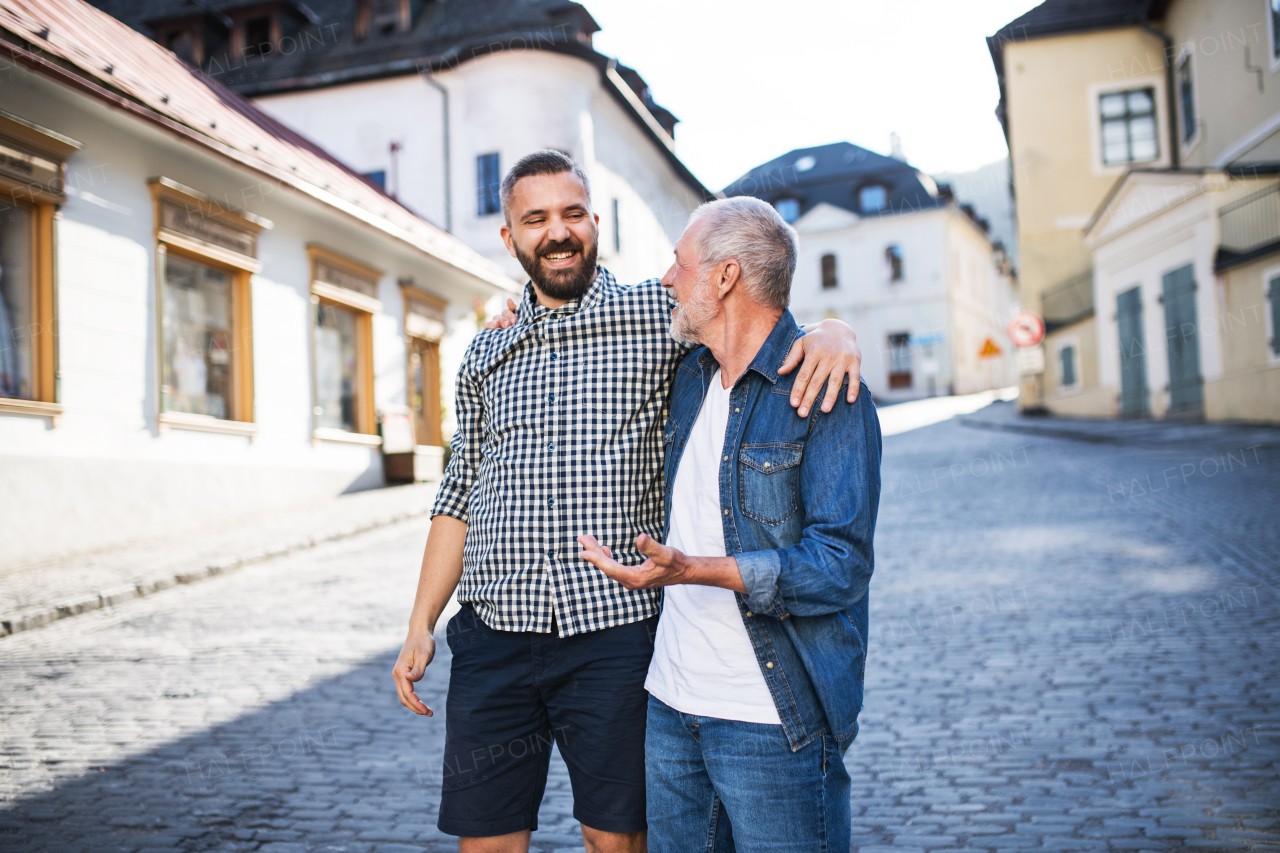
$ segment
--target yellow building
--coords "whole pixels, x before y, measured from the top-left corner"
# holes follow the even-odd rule
[[[1023,409],[1038,405],[1063,415],[1280,420],[1280,344],[1273,330],[1280,311],[1280,17],[1266,0],[1169,0],[1165,2],[1049,0],[1004,27],[988,41],[1001,85],[1000,115],[1009,142],[1021,256],[1021,302],[1046,319],[1045,373],[1024,378]]]

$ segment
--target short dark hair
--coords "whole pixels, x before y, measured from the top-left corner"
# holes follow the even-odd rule
[[[519,159],[511,168],[503,179],[500,189],[501,208],[507,221],[510,224],[510,205],[516,183],[522,178],[539,175],[552,175],[571,172],[581,180],[590,200],[590,184],[585,172],[568,155],[553,149],[545,149],[530,153]]]

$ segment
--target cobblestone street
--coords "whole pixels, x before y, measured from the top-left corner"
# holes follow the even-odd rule
[[[1226,427],[1189,430],[1181,440],[1147,442],[1109,435],[1094,441],[1021,431],[1011,419],[977,414],[887,437],[862,731],[845,760],[853,776],[854,849],[861,852],[943,850],[1280,850],[1280,611],[1276,574],[1280,566],[1280,440]],[[445,851],[457,844],[435,828],[444,717],[418,718],[399,706],[389,673],[403,633],[428,522],[417,518],[0,639],[0,849],[66,851]],[[566,772],[557,758],[533,845],[542,851],[581,849]],[[443,641],[419,693],[440,713],[447,686],[448,651]]]

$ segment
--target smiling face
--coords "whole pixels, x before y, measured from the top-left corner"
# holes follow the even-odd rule
[[[520,179],[514,186],[508,210],[509,220],[501,232],[510,253],[518,259],[539,292],[555,302],[561,303],[583,296],[595,278],[598,248],[598,217],[591,210],[589,196],[581,180],[570,171],[556,174],[532,175]]]
[[[700,225],[696,222],[689,226],[675,245],[675,260],[661,281],[678,302],[672,313],[670,332],[673,338],[683,343],[694,344],[702,342],[702,333],[718,312],[718,304],[711,285],[711,270],[703,271],[696,247],[696,238]]]

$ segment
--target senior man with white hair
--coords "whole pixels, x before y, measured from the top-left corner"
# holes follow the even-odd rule
[[[622,566],[591,536],[580,537],[584,558],[629,589],[666,588],[646,689],[650,692],[646,739],[646,790],[650,853],[699,849],[722,851],[848,851],[850,844],[850,779],[841,759],[857,733],[865,663],[873,537],[879,497],[881,436],[870,393],[801,419],[788,403],[792,379],[777,372],[801,331],[788,309],[798,238],[772,207],[752,197],[734,197],[700,206],[676,246],[676,261],[661,282],[678,298],[670,332],[677,340],[704,345],[682,360],[674,386],[665,438],[666,545],[641,533],[635,545],[648,560],[636,567]]]

